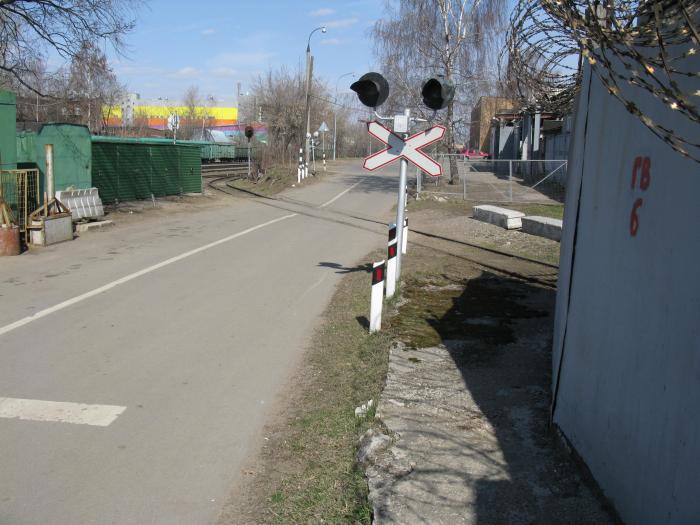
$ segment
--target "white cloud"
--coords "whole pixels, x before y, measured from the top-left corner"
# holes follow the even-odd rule
[[[324,39],[319,42],[323,45],[339,45],[343,42],[339,39],[335,38],[331,38],[327,39]]]
[[[321,8],[314,11],[310,12],[310,16],[316,17],[323,16],[328,16],[336,12],[332,9],[328,8]]]
[[[201,31],[201,34],[205,36],[209,36],[216,33],[216,30],[213,28],[208,28]]]
[[[347,18],[345,19],[341,19],[329,21],[324,24],[322,24],[329,28],[336,28],[347,27],[355,24],[359,21],[358,18]]]
[[[200,75],[199,70],[191,66],[187,66],[180,69],[170,76],[178,78],[192,78]]]
[[[229,67],[222,66],[220,67],[216,67],[211,69],[211,74],[217,77],[222,77],[227,78],[235,76],[238,72],[234,69]]]

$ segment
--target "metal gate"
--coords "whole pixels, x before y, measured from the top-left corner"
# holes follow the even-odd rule
[[[40,206],[41,200],[39,181],[39,169],[17,169],[15,170],[0,170],[0,197],[7,203],[11,210],[14,218],[21,232],[25,232],[28,220],[28,216]]]

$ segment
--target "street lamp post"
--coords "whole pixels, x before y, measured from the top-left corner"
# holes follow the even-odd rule
[[[336,161],[336,155],[337,133],[337,116],[338,108],[337,110],[338,88],[338,84],[340,80],[345,77],[350,75],[354,76],[354,72],[349,72],[338,77],[336,82],[335,97],[336,106],[334,112],[334,120],[333,151],[333,160]]]
[[[311,31],[307,40],[306,57],[306,71],[307,75],[306,80],[306,91],[305,95],[306,115],[306,137],[310,137],[311,132],[310,129],[310,94],[313,70],[313,58],[310,49],[310,43],[311,37],[315,32],[320,30],[322,33],[326,33],[327,30],[325,26],[320,26]],[[310,152],[309,142],[306,143],[305,160],[306,165],[308,168]]]

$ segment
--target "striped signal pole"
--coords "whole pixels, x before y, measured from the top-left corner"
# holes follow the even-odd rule
[[[371,293],[370,318],[369,332],[372,333],[379,331],[381,327],[385,273],[385,260],[373,264]]]

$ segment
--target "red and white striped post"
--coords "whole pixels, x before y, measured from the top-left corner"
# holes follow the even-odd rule
[[[397,231],[396,224],[393,223],[389,225],[388,242],[388,253],[386,269],[387,276],[386,277],[386,297],[389,298],[394,295],[396,286],[396,255]]]
[[[394,239],[388,243],[387,258],[386,281],[386,297],[389,298],[393,297],[396,287],[396,273],[397,243],[397,239]]]
[[[385,273],[385,260],[373,264],[371,295],[369,332],[371,333],[379,331],[381,327]]]

